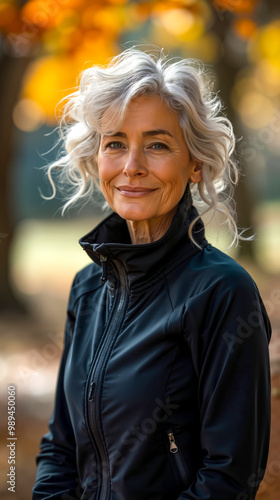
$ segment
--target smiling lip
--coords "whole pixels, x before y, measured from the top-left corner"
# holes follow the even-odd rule
[[[123,196],[130,197],[141,197],[146,196],[155,191],[155,189],[148,188],[139,186],[138,187],[128,186],[119,186],[116,188]]]

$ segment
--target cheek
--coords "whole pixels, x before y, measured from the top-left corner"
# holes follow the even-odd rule
[[[106,163],[103,158],[98,155],[97,159],[98,173],[100,180],[104,177],[104,171],[106,171]]]
[[[188,181],[188,177],[185,172],[182,171],[176,172],[175,176],[173,170],[173,175],[166,179],[166,185],[169,185],[174,195],[179,194],[183,191],[185,190]]]
[[[111,190],[110,184],[100,178],[100,185],[101,191],[105,199],[111,208],[114,210],[114,193],[112,188]]]
[[[115,179],[115,178],[118,174],[118,165],[110,158],[99,156],[98,159],[98,173],[101,184],[102,183],[108,184]]]
[[[190,173],[191,169],[189,165],[184,165],[180,170],[178,173],[177,178],[177,184],[183,187],[184,191],[190,178]]]
[[[102,157],[98,157],[98,171],[100,187],[104,197],[109,205],[114,211],[114,195],[113,188],[111,182],[114,177],[115,177],[115,173],[111,163],[107,158]]]
[[[101,158],[99,156],[98,161],[98,169],[99,179],[101,183],[101,184],[110,182],[110,181],[112,177],[112,168],[110,168],[110,164],[107,159]]]

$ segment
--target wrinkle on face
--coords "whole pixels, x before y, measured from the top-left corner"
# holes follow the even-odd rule
[[[167,105],[158,95],[153,96],[140,96],[134,99],[129,103],[125,117],[120,129],[112,135],[105,132],[102,136],[98,156],[99,179],[102,191],[110,207],[123,218],[127,221],[132,243],[148,243],[156,240],[163,236],[170,226],[177,209],[178,204],[184,193],[189,181],[197,182],[196,164],[191,158],[179,122],[177,113],[171,109]],[[147,191],[141,194],[141,188]],[[138,190],[138,194],[134,194],[133,190]],[[103,128],[107,127],[105,119]]]

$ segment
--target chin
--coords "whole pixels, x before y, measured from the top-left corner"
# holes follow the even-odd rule
[[[143,208],[127,207],[128,208],[124,208],[115,210],[118,215],[122,218],[129,221],[135,221],[133,222],[142,221],[149,220],[149,219],[153,218],[153,214],[149,213]]]

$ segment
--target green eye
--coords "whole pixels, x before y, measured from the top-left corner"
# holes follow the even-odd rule
[[[159,150],[164,149],[168,149],[168,146],[163,143],[155,143],[153,144],[152,144],[151,148],[154,149]]]
[[[119,142],[117,141],[113,141],[115,142],[111,142],[105,147],[112,149],[118,149],[123,147],[123,145]]]

